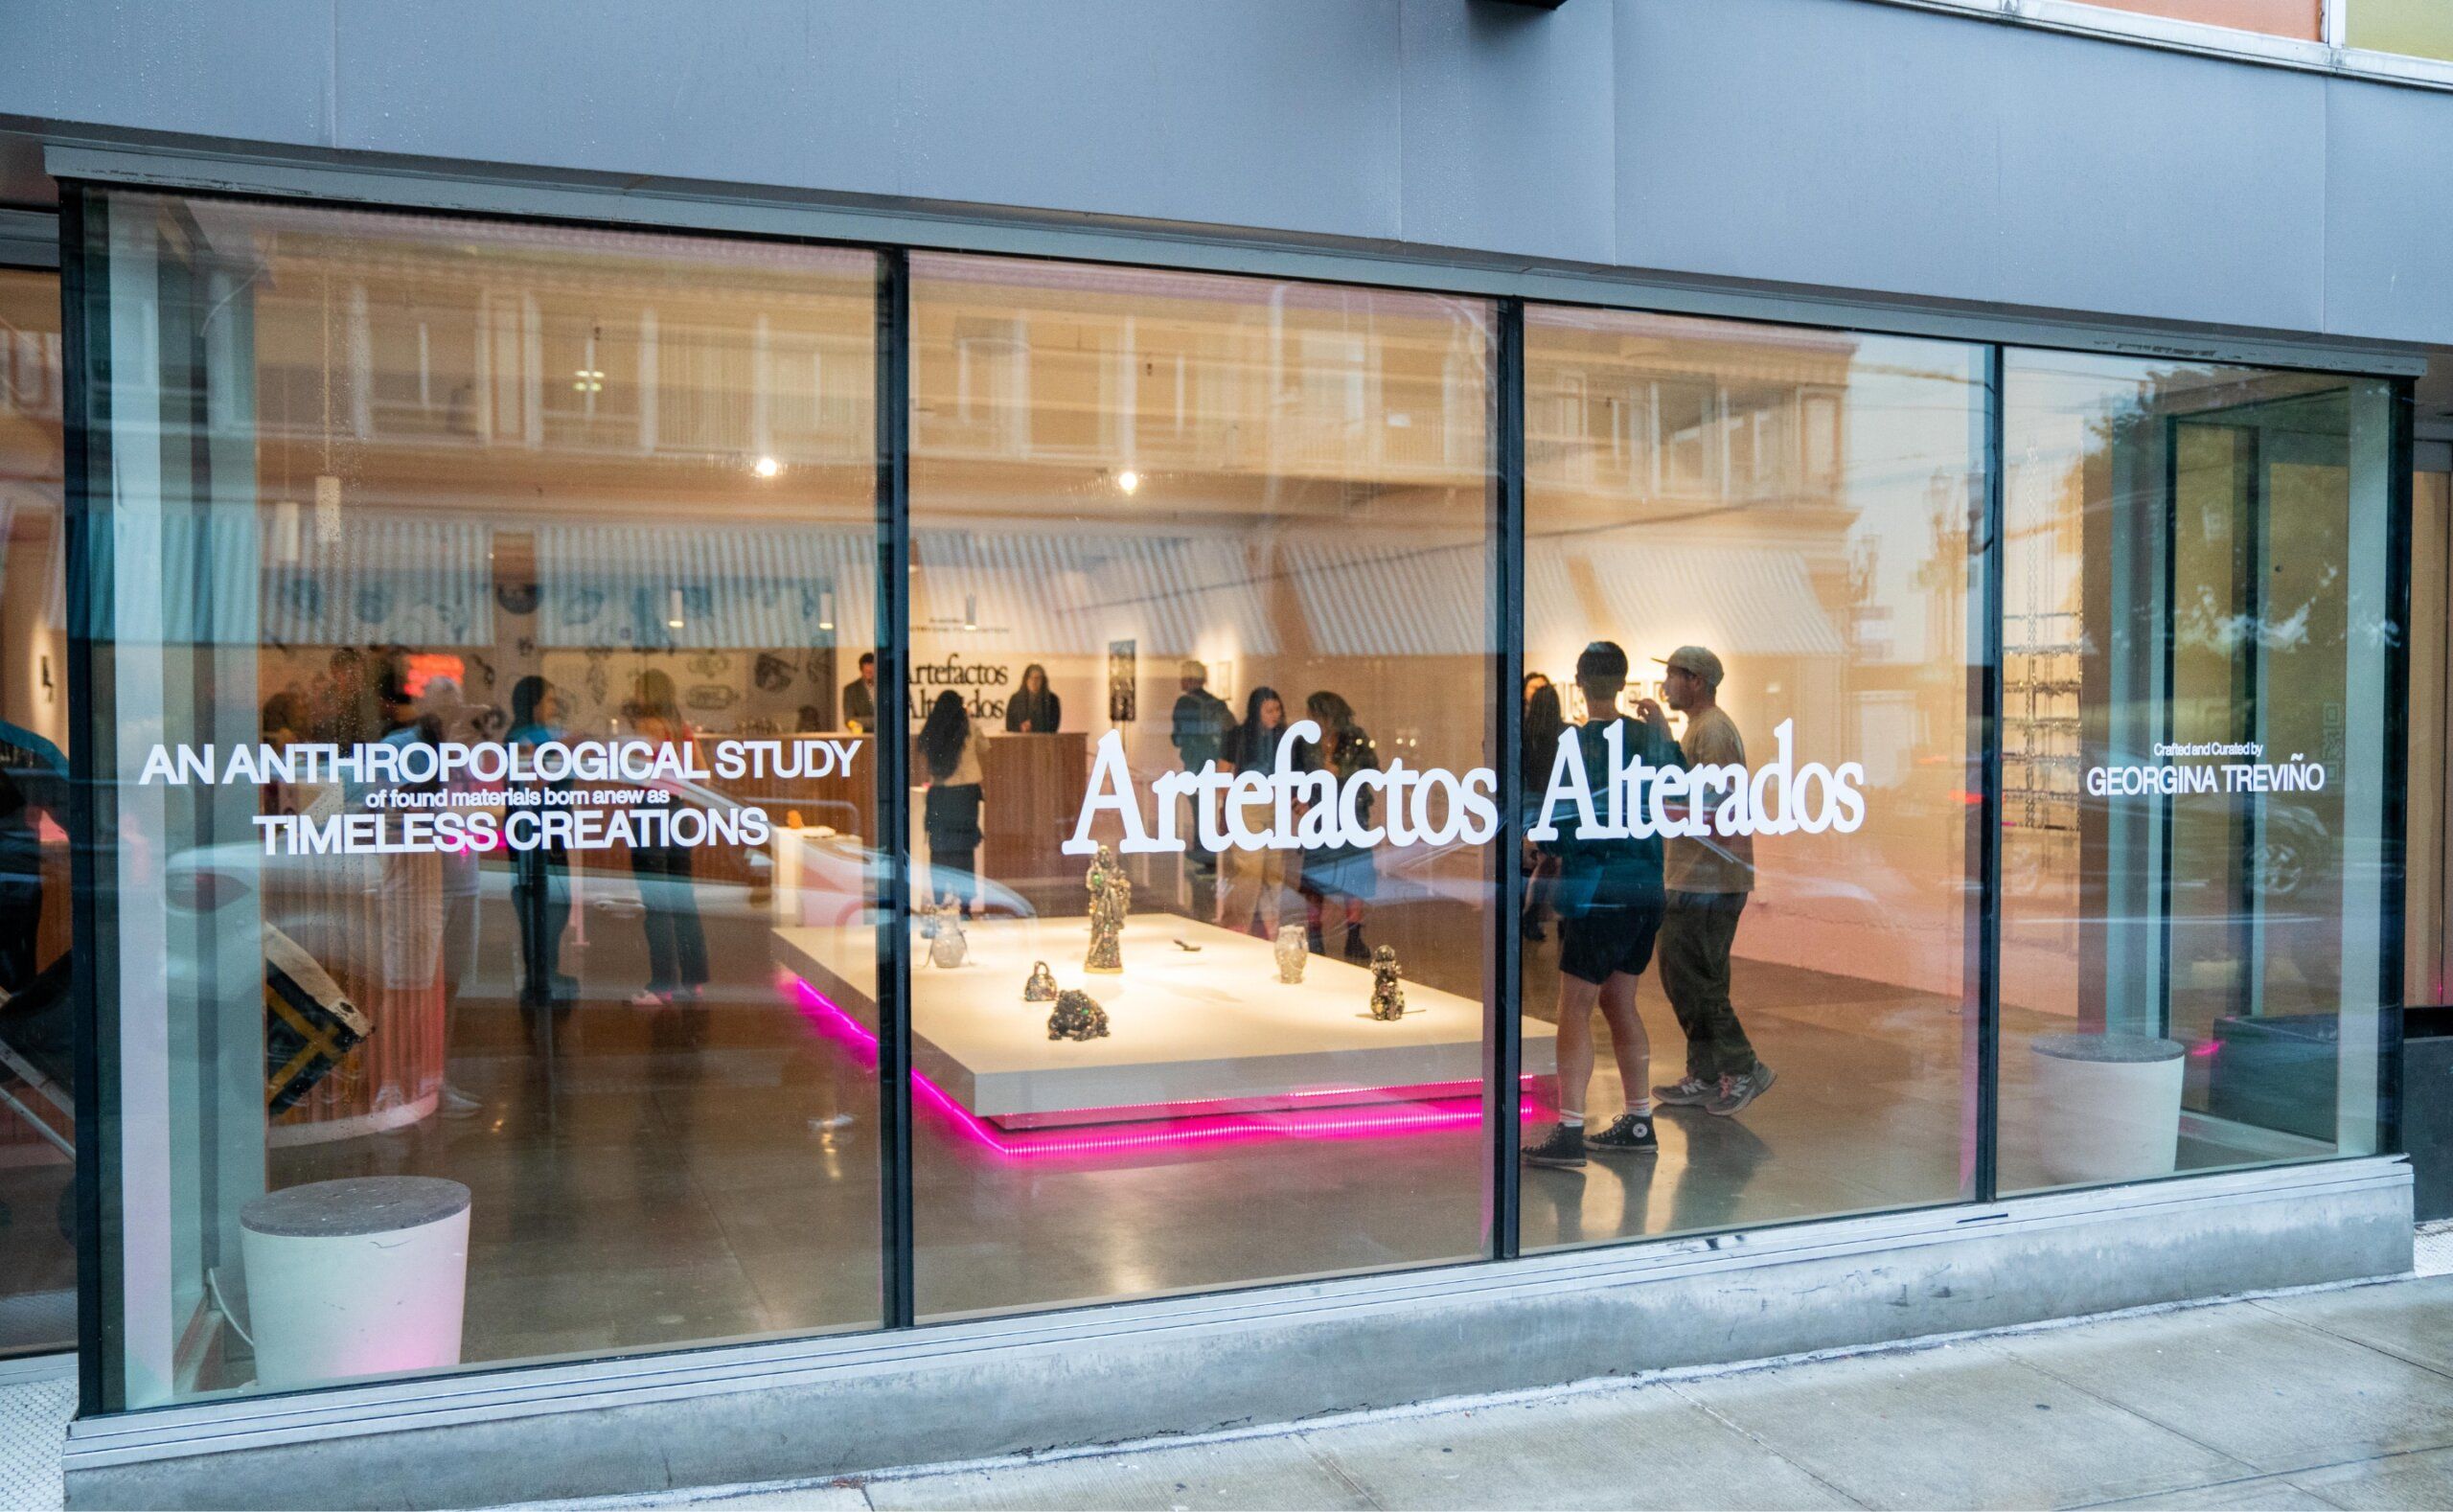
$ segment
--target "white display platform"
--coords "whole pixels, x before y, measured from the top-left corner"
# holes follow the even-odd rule
[[[1315,954],[1300,984],[1279,983],[1271,944],[1189,919],[1153,913],[1130,919],[1123,939],[1123,974],[1088,975],[1080,968],[1089,936],[1087,918],[1003,920],[968,924],[969,961],[953,971],[928,965],[927,941],[913,940],[913,1053],[916,1066],[971,1112],[1010,1129],[1156,1118],[1175,1114],[1337,1106],[1404,1098],[1400,1090],[1482,1081],[1484,1011],[1479,1001],[1407,981],[1407,1014],[1396,1022],[1371,1019],[1369,970]],[[774,929],[778,958],[853,1018],[875,1030],[871,994],[877,935],[872,928],[783,926]],[[1108,1013],[1111,1035],[1084,1042],[1048,1039],[1049,1003],[1023,1001],[1022,988],[1034,960],[1046,960],[1061,988],[1084,988]],[[1555,1027],[1528,1017],[1523,1020],[1523,1072],[1540,1076],[1555,1069]]]

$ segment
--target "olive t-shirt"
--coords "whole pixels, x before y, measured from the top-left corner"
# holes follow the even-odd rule
[[[1752,836],[1715,836],[1708,840],[1675,836],[1666,840],[1664,884],[1672,891],[1732,893],[1751,891],[1754,874]],[[1704,767],[1743,766],[1746,760],[1743,741],[1733,721],[1717,706],[1690,716],[1680,746],[1690,774]],[[1732,790],[1723,783],[1711,788],[1709,803],[1714,812]]]

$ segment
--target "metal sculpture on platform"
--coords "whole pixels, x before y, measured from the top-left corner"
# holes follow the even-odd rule
[[[1085,1041],[1110,1035],[1109,1020],[1102,1007],[1084,991],[1076,989],[1060,992],[1048,1023],[1048,1037],[1052,1040]]]
[[[1401,1019],[1405,1012],[1405,997],[1400,981],[1401,970],[1392,947],[1385,944],[1374,949],[1371,963],[1373,985],[1370,1005],[1371,1018],[1382,1020]]]
[[[1089,943],[1083,969],[1092,974],[1116,974],[1121,972],[1120,938],[1130,905],[1131,882],[1109,846],[1101,845],[1085,881],[1089,902]]]
[[[1302,980],[1309,954],[1305,927],[1291,924],[1281,927],[1277,933],[1273,948],[1279,981],[1284,984],[1299,984]]]
[[[968,944],[962,917],[962,907],[958,899],[950,896],[942,906],[936,910],[930,934],[929,960],[938,969],[959,968],[967,960]]]

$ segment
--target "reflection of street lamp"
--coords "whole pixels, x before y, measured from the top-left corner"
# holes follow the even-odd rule
[[[1136,493],[1141,482],[1140,474],[1135,470],[1126,469],[1116,475],[1116,483],[1121,492],[1128,495]]]
[[[668,628],[677,630],[684,628],[684,603],[682,591],[676,587],[670,591]]]

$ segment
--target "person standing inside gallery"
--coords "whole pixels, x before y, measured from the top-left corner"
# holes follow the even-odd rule
[[[532,1015],[570,1002],[576,997],[578,982],[560,972],[560,951],[571,911],[567,850],[556,832],[539,831],[554,836],[538,845],[514,849],[512,895],[521,941],[521,1008]],[[554,685],[541,676],[529,675],[516,682],[511,695],[512,725],[506,736],[513,748],[532,757],[537,747],[563,740],[562,697]],[[547,793],[567,792],[572,784],[566,776],[552,783],[535,782],[524,796],[539,814],[558,805]]]
[[[473,972],[480,939],[481,853],[473,842],[440,846],[443,914],[442,979],[447,1041],[457,1020],[456,1005]],[[426,723],[436,742],[468,743],[475,738],[471,718],[475,711],[465,700],[461,682],[450,676],[437,676],[428,683],[424,693]],[[447,1081],[443,1088],[442,1107],[447,1117],[473,1116],[481,1103]],[[454,808],[466,808],[465,800],[476,791],[476,785],[464,774],[444,783]]]
[[[1523,1150],[1527,1163],[1547,1167],[1581,1167],[1589,1151],[1609,1156],[1649,1156],[1659,1151],[1647,1088],[1650,1066],[1648,1038],[1637,1007],[1637,980],[1651,960],[1663,905],[1662,840],[1657,836],[1583,835],[1574,806],[1564,803],[1552,817],[1560,836],[1543,846],[1560,859],[1556,907],[1561,919],[1560,984],[1556,1052],[1559,1121],[1544,1138]],[[1630,663],[1623,649],[1612,641],[1594,641],[1578,657],[1575,677],[1591,716],[1567,738],[1576,741],[1594,814],[1607,813],[1614,763],[1608,733],[1616,725],[1623,757],[1659,767],[1684,765],[1660,706],[1647,699],[1639,703],[1639,719],[1617,712]],[[1627,1107],[1600,1134],[1585,1135],[1586,1111],[1595,1057],[1593,1019],[1595,1007],[1607,1022]],[[1543,819],[1536,797],[1535,828]]]
[[[1299,889],[1306,905],[1307,948],[1314,953],[1325,953],[1324,929],[1326,915],[1333,906],[1342,917],[1344,929],[1341,952],[1345,960],[1363,966],[1370,961],[1370,949],[1362,932],[1365,907],[1376,896],[1376,872],[1372,848],[1341,838],[1336,843],[1299,851]],[[1349,701],[1335,692],[1321,689],[1307,699],[1306,714],[1324,733],[1310,749],[1314,764],[1335,774],[1341,790],[1356,772],[1381,769],[1376,748],[1368,733],[1360,725]],[[1370,826],[1375,793],[1360,789],[1354,804],[1359,825]]]
[[[877,658],[873,653],[862,653],[858,663],[859,676],[844,687],[842,699],[843,728],[855,732],[868,732],[875,727],[875,694]]]
[[[1700,1107],[1713,1115],[1730,1116],[1741,1111],[1772,1085],[1776,1073],[1756,1056],[1731,1002],[1731,958],[1734,935],[1755,876],[1751,835],[1721,833],[1707,837],[1672,836],[1666,848],[1666,906],[1659,943],[1661,981],[1686,1040],[1686,1075],[1674,1085],[1653,1088],[1662,1106]],[[1711,650],[1685,645],[1664,659],[1663,696],[1687,721],[1681,747],[1688,770],[1744,766],[1747,756],[1738,728],[1717,700],[1725,668]],[[1725,786],[1708,786],[1689,802],[1708,819],[1730,793]]]
[[[1206,689],[1207,668],[1198,660],[1185,660],[1180,666],[1180,696],[1173,708],[1171,739],[1184,771],[1198,776],[1223,756],[1225,737],[1234,723],[1230,706]],[[1214,885],[1219,858],[1203,843],[1197,814],[1195,823],[1186,828],[1190,836],[1189,862],[1195,882]],[[1197,806],[1208,801],[1198,794],[1187,800]]]
[[[945,885],[975,915],[979,907],[975,857],[981,841],[982,772],[975,747],[974,728],[961,695],[950,689],[938,694],[917,741],[928,781],[924,802],[923,826],[929,846],[929,891]]]
[[[1273,847],[1251,850],[1230,847],[1221,857],[1223,905],[1220,922],[1225,928],[1272,939],[1278,928],[1292,877],[1291,851]],[[1283,703],[1275,689],[1261,685],[1249,694],[1245,719],[1226,738],[1224,759],[1232,772],[1272,776],[1279,770],[1280,748],[1287,722]],[[1247,800],[1239,816],[1246,831],[1268,831],[1275,821],[1273,799]],[[1291,763],[1304,760],[1299,747],[1287,753]]]
[[[631,846],[629,856],[640,889],[651,973],[648,987],[630,999],[635,1006],[658,1007],[699,998],[710,974],[703,930],[697,903],[691,847],[668,843]],[[634,731],[660,750],[677,747],[687,754],[696,735],[678,713],[676,691],[669,674],[652,667],[636,676],[630,718]]]
[[[1568,730],[1558,691],[1545,676],[1536,687],[1529,683],[1522,728],[1520,781],[1523,802],[1529,808],[1541,800],[1560,745]],[[1529,846],[1525,859],[1525,885],[1520,921],[1521,935],[1526,942],[1539,942],[1547,938],[1543,920],[1558,872],[1557,859]]]
[[[1021,678],[1021,686],[1005,705],[1005,730],[1010,733],[1054,733],[1060,728],[1061,701],[1049,687],[1047,675],[1043,664],[1034,663],[1025,667]]]

